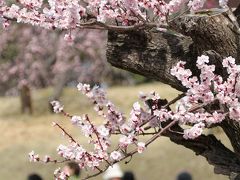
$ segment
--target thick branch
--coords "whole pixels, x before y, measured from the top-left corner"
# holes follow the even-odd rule
[[[192,43],[191,39],[187,37],[177,37],[176,35],[168,33],[161,33],[161,32],[153,30],[149,32],[143,31],[133,31],[127,32],[123,34],[118,33],[109,31],[108,38],[108,42],[107,55],[108,61],[114,66],[123,69],[149,77],[170,85],[179,90],[183,90],[184,89],[180,82],[174,77],[170,73],[170,69],[180,60],[190,60],[190,47]]]
[[[207,51],[213,51],[220,55],[220,57],[232,56],[239,59],[239,34],[237,34],[234,24],[228,16],[230,12],[226,11],[208,11],[180,17],[171,22],[170,26],[175,30],[185,35],[184,37],[173,31],[161,32],[154,29],[142,31],[132,31],[120,33],[109,31],[108,37],[107,56],[108,61],[114,66],[158,80],[164,83],[168,84],[177,89],[183,91],[185,90],[180,83],[170,73],[170,69],[180,60],[187,61],[187,68],[190,68],[194,72],[196,72],[195,62],[197,56],[202,54]]]
[[[149,77],[170,85],[175,88],[181,91],[185,91],[184,87],[170,73],[170,69],[180,60],[186,61],[187,68],[191,69],[194,75],[199,75],[195,65],[197,56],[204,54],[210,56],[211,64],[215,64],[217,73],[226,78],[226,70],[223,69],[221,63],[223,57],[232,56],[236,59],[237,63],[240,63],[239,33],[235,22],[232,21],[231,15],[231,11],[221,10],[211,11],[203,11],[196,14],[185,15],[174,20],[170,25],[177,33],[172,31],[160,32],[154,29],[142,31],[132,31],[120,33],[109,31],[108,38],[108,42],[107,57],[109,62],[114,66]],[[235,122],[226,121],[221,125],[231,142],[234,149],[234,153],[226,147],[212,135],[207,136],[203,135],[194,140],[186,140],[179,134],[170,131],[166,134],[174,143],[182,145],[192,150],[198,155],[205,157],[210,164],[214,165],[216,173],[222,174],[230,176],[234,173],[240,174],[240,161],[239,157],[240,147],[239,143],[240,131],[240,126]],[[184,36],[179,35],[180,32]]]
[[[239,4],[234,12],[235,17],[236,16],[238,24],[240,24],[240,4]]]
[[[171,141],[177,144],[182,145],[189,149],[190,149],[196,153],[196,155],[200,155],[206,158],[209,164],[213,165],[214,166],[214,170],[216,174],[222,174],[230,176],[233,172],[239,174],[240,172],[240,160],[236,154],[231,151],[227,148],[218,140],[212,135],[207,135],[209,136],[202,135],[196,139],[192,140],[185,140],[181,134],[173,133],[174,132],[170,132],[165,135],[170,138]]]
[[[240,125],[239,123],[228,118],[229,119],[227,119],[221,123],[221,126],[224,131],[228,137],[230,141],[235,153],[240,157]]]
[[[201,11],[195,14],[189,14],[180,17],[171,23],[170,26],[177,31],[183,34],[191,37],[194,43],[194,48],[196,51],[197,55],[201,55],[205,51],[211,50],[215,51],[224,57],[228,56],[232,56],[236,58],[238,54],[238,38],[239,34],[237,34],[235,24],[232,17],[233,15],[231,11],[229,10],[213,9],[209,9],[211,10]]]

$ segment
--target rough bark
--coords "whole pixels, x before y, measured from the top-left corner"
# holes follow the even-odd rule
[[[228,17],[230,12],[210,12],[209,11],[193,15],[187,15],[176,19],[170,23],[170,28],[176,31],[161,32],[154,29],[142,31],[132,31],[121,33],[113,32],[109,31],[108,36],[107,55],[107,59],[113,66],[149,77],[170,85],[179,90],[183,91],[184,89],[180,83],[170,73],[170,68],[180,60],[187,62],[187,67],[196,72],[195,62],[197,56],[202,54],[209,50],[214,51],[221,55],[221,57],[232,56],[236,58],[239,62],[239,35],[235,31],[235,26]]]
[[[236,16],[238,24],[240,24],[240,3],[235,10],[234,13],[235,17]]]
[[[235,122],[228,118],[229,119],[227,119],[221,123],[221,126],[224,131],[228,137],[231,142],[233,148],[235,153],[240,157],[240,135],[239,137],[240,129],[240,124]]]
[[[236,58],[238,57],[238,52],[239,34],[237,34],[235,25],[231,18],[233,15],[231,11],[221,10],[206,10],[193,15],[189,14],[188,15],[179,17],[175,21],[171,22],[170,27],[175,30],[183,34],[192,38],[195,52],[198,55],[200,55],[206,51],[211,50],[215,51],[224,57],[228,56],[232,56]]]
[[[113,66],[146,76],[170,85],[174,88],[182,91],[186,90],[177,79],[170,74],[171,67],[181,60],[186,61],[186,65],[196,76],[199,73],[195,66],[197,55],[206,54],[210,56],[211,62],[209,63],[215,64],[217,73],[225,76],[226,72],[221,65],[222,58],[228,56],[232,56],[236,59],[237,63],[240,63],[239,31],[237,22],[231,17],[235,17],[230,10],[210,10],[200,12],[196,14],[191,14],[182,16],[175,19],[170,22],[171,31],[161,32],[155,29],[130,31],[121,33],[109,31],[108,34],[107,59]],[[240,149],[240,125],[236,122],[227,120],[220,124],[233,146],[234,152],[228,149],[212,135],[208,136],[202,136],[194,140],[185,140],[181,135],[170,132],[166,134],[174,143],[182,145],[192,150],[198,155],[204,156],[210,164],[214,165],[216,173],[227,175],[233,179],[237,179],[237,175],[240,174],[240,159],[239,155]],[[238,15],[239,6],[234,13]]]
[[[213,165],[214,167],[214,172],[217,174],[221,174],[230,176],[232,172],[235,172],[236,174],[240,173],[240,160],[236,155],[236,154],[224,146],[220,141],[216,139],[216,137],[212,135],[207,135],[209,136],[202,135],[196,139],[192,140],[185,140],[181,134],[178,134],[170,132],[167,135],[170,139],[173,142],[179,145],[183,145],[185,147],[194,151],[196,155],[200,155],[204,157],[205,157],[209,164]]]
[[[193,41],[187,37],[178,37],[172,34],[168,33],[161,33],[154,30],[148,31],[133,31],[127,32],[123,34],[118,33],[109,31],[107,51],[108,62],[110,62],[113,66],[143,75],[150,78],[158,80],[164,83],[169,84],[180,91],[184,89],[180,82],[174,77],[170,73],[170,69],[181,59],[190,61],[191,54],[190,47]]]

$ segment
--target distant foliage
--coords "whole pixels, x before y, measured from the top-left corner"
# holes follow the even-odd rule
[[[98,31],[99,30],[91,31],[81,30],[81,33],[75,32],[81,34],[70,44],[66,43],[63,33],[57,31],[57,33],[42,29],[23,26],[13,26],[8,30],[2,31],[0,35],[0,83],[1,86],[0,91],[5,92],[10,92],[16,90],[16,87],[20,84],[22,80],[27,81],[32,87],[39,88],[57,84],[59,81],[59,76],[62,74],[68,73],[68,78],[67,82],[75,81],[84,81],[89,83],[98,82],[109,73],[110,69],[105,60],[106,38],[106,33]]]

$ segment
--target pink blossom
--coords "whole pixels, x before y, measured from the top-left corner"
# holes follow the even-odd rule
[[[131,128],[129,125],[125,124],[124,124],[120,126],[120,130],[122,134],[126,134],[130,133],[132,129]]]
[[[205,127],[210,127],[210,125],[220,123],[225,120],[225,116],[229,116],[232,121],[240,121],[239,87],[237,83],[240,72],[239,66],[235,64],[235,60],[231,57],[223,59],[223,67],[227,69],[228,75],[224,78],[214,72],[216,66],[208,64],[210,60],[208,56],[199,56],[196,65],[200,73],[198,77],[192,75],[191,71],[185,68],[185,62],[180,61],[176,66],[172,68],[171,72],[187,89],[185,96],[179,100],[176,111],[165,109],[159,105],[160,97],[157,93],[153,92],[146,94],[141,93],[140,98],[146,105],[148,100],[151,101],[151,105],[141,107],[139,102],[134,103],[128,119],[119,112],[113,103],[107,99],[106,92],[101,88],[95,85],[92,89],[89,85],[79,83],[78,89],[92,101],[95,107],[94,108],[105,121],[101,125],[96,126],[87,115],[80,116],[70,116],[72,124],[80,128],[82,133],[89,139],[89,144],[94,146],[92,151],[88,151],[81,146],[77,141],[62,128],[60,128],[70,140],[70,144],[66,145],[60,145],[57,149],[58,154],[65,159],[70,160],[74,160],[78,162],[81,168],[89,168],[93,169],[109,160],[110,164],[125,158],[125,152],[130,152],[130,148],[135,147],[134,152],[142,153],[146,148],[146,144],[139,141],[139,136],[144,134],[150,128],[154,128],[156,134],[163,130],[163,122],[170,122],[175,121],[183,127],[190,126],[189,128],[184,129],[183,136],[186,139],[194,139],[200,137]],[[115,150],[109,151],[112,149],[111,138],[115,134],[120,134],[118,144]],[[54,105],[57,112],[63,112],[62,107],[59,102],[55,102]],[[217,104],[217,109],[213,111],[206,110],[208,106]],[[35,161],[39,158],[31,152],[30,157],[31,161]],[[59,171],[56,177],[63,177],[66,175]]]
[[[120,137],[119,142],[119,146],[123,148],[127,148],[129,145],[133,143],[133,136],[131,135],[127,136],[124,136]]]
[[[240,121],[240,107],[230,107],[229,110],[229,116],[232,120],[233,119],[237,121]]]
[[[66,34],[65,33],[64,40],[71,45],[73,44],[74,40],[74,38],[72,34],[70,33]]]
[[[143,153],[144,150],[145,152],[146,146],[145,148],[145,143],[141,142],[138,142],[137,146],[138,148],[138,153]]]
[[[135,111],[135,113],[138,112],[140,113],[141,109],[141,107],[139,103],[140,102],[136,102],[133,104],[133,108]]]
[[[165,109],[157,110],[159,109],[155,110],[154,111],[154,115],[158,117],[160,122],[163,122],[168,120],[172,117],[171,112],[172,111],[168,111]]]
[[[188,129],[185,129],[184,132],[184,136],[182,136],[186,139],[194,139],[201,135],[204,127],[206,126],[202,123],[197,123],[199,124],[195,124],[192,128]]]
[[[97,129],[98,133],[102,136],[105,137],[109,136],[109,129],[108,129],[104,126],[102,125],[98,127]]]
[[[40,160],[39,156],[37,153],[36,155],[34,151],[31,151],[29,154],[29,158],[30,162],[36,162]]]
[[[192,11],[196,11],[202,8],[203,7],[206,0],[190,0],[188,4],[188,7],[190,7]]]
[[[228,0],[219,0],[219,4],[222,8],[226,8],[227,6]]]
[[[69,172],[65,172],[63,171],[59,173],[56,179],[57,180],[64,180],[68,179],[69,175]]]
[[[187,1],[185,0],[172,0],[168,3],[168,7],[171,13],[173,13],[179,10],[182,5]]]
[[[120,152],[116,151],[114,151],[110,154],[110,158],[115,161],[119,161],[120,160],[122,156]]]
[[[50,158],[51,160],[50,156],[46,155],[44,158],[43,162],[47,163],[50,162]]]
[[[228,57],[224,59],[223,60],[222,65],[223,63],[223,67],[229,67],[230,64],[230,66],[235,64],[235,59],[234,58],[230,56],[231,57]]]
[[[215,112],[212,113],[214,114],[212,114],[215,121],[214,123],[219,123],[224,120],[225,116],[225,114],[219,113],[218,114],[215,110]]]
[[[200,56],[199,56],[197,60],[197,65],[201,66],[207,63],[209,63],[209,57],[204,55]]]
[[[91,136],[93,132],[94,131],[92,126],[89,124],[83,124],[85,125],[81,125],[81,129],[83,134],[87,137]]]
[[[82,118],[79,116],[72,116],[71,120],[72,124],[77,125],[78,125],[82,122]]]
[[[28,8],[41,8],[43,0],[19,0],[19,2],[26,6]]]
[[[55,168],[54,175],[60,174],[59,173],[61,172],[61,168],[60,167],[56,169]]]
[[[77,89],[83,93],[84,94],[88,93],[90,90],[90,85],[86,84],[79,83],[77,86]]]
[[[59,113],[63,111],[63,107],[60,103],[59,101],[52,101],[51,103],[53,107],[53,109],[55,113]]]

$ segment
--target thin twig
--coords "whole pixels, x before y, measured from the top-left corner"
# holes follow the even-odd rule
[[[164,132],[177,123],[177,120],[175,120],[173,121],[166,126],[160,131],[147,141],[145,145],[146,147],[148,146],[164,133]],[[136,149],[132,151],[123,157],[118,161],[114,161],[112,164],[112,165],[129,157],[131,157],[139,151]],[[106,166],[103,170],[102,168],[102,172],[99,172],[89,176],[83,179],[84,180],[89,179],[95,177],[104,172],[108,169],[109,166]]]
[[[56,126],[65,134],[63,135],[67,135],[71,141],[72,142],[76,143],[78,147],[79,146],[80,146],[74,138],[67,132],[66,131],[62,126],[57,123],[55,123],[54,126]]]
[[[165,105],[160,109],[166,109],[171,105],[175,103],[179,100],[183,98],[186,94],[184,93],[181,94],[180,93],[177,97],[170,101]]]

